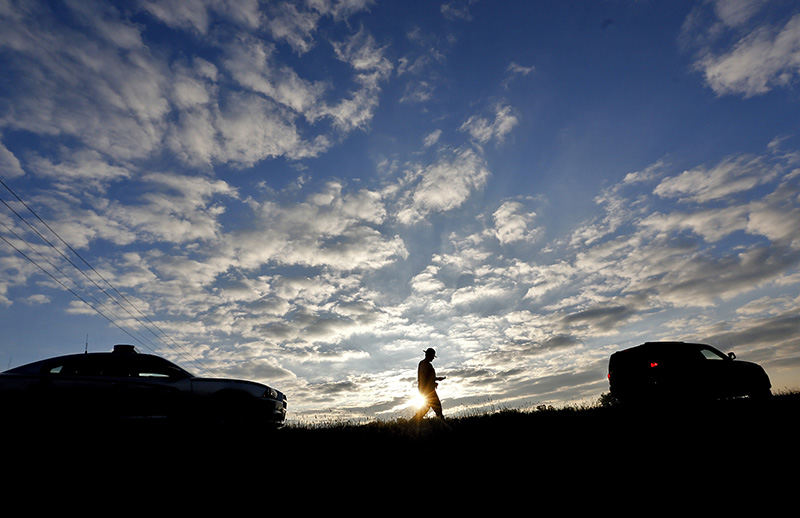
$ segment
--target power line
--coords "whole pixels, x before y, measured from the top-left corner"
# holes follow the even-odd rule
[[[123,307],[100,286],[83,271],[60,250],[55,246],[32,225],[21,215],[4,200],[0,197],[0,202],[4,205],[23,222],[48,245],[56,251],[63,258],[101,291],[124,310],[130,314],[127,310]],[[6,229],[21,241],[25,242],[32,249],[34,248],[12,229],[3,224]],[[54,264],[45,258],[48,263],[59,271],[64,276],[69,279],[70,277]],[[35,252],[41,256],[44,257],[40,252]],[[95,298],[98,303],[100,302]]]
[[[115,287],[63,238],[31,207],[9,186],[0,177],[0,184],[9,192],[69,250],[77,257],[114,292],[120,296],[124,301],[156,329],[177,348],[184,349],[184,352],[176,351],[179,355],[188,354],[188,360],[198,366],[202,371],[206,371],[191,354],[178,344],[122,293]],[[143,327],[159,340],[163,339],[127,309],[112,295],[89,276],[57,247],[46,238],[28,221],[4,200],[0,199],[3,204],[38,235],[41,239],[56,251],[88,280]],[[65,286],[38,264],[10,243],[4,239],[12,247],[34,264],[56,280],[60,285]],[[87,303],[91,307],[103,316],[108,319],[106,315]],[[77,296],[73,290],[65,287],[72,293]],[[140,339],[136,342],[143,343]],[[132,335],[126,331],[127,335]],[[118,327],[120,326],[113,322]]]
[[[76,284],[60,267],[51,261],[43,254],[35,249],[33,246],[20,236],[11,228],[4,223],[0,222],[0,225],[9,233],[22,242],[36,254],[40,257],[65,278],[75,284]],[[44,271],[44,268],[26,254],[22,256],[25,257],[35,265]],[[104,306],[106,305],[90,293],[89,295],[95,302],[99,306]],[[23,254],[16,246],[12,245],[19,253]],[[136,340],[144,345],[147,345],[141,340]],[[113,310],[108,313],[114,314]],[[75,289],[78,289],[77,285]]]
[[[10,246],[26,259],[36,266],[56,282],[73,295],[118,328],[136,341],[142,343],[139,338],[136,337],[127,330],[123,328],[112,319],[90,303],[77,293],[58,279],[50,272],[45,269],[3,236],[0,234],[0,239]]]
[[[4,200],[0,197],[0,202],[4,205],[38,235],[43,241],[57,252],[71,265],[81,273],[85,278],[91,282],[115,303],[130,315],[133,316],[100,286],[83,271],[60,250],[47,239],[21,215],[15,210]],[[40,252],[36,252],[30,244],[20,236],[12,229],[4,224],[2,225],[19,240],[26,243],[32,250],[42,257],[44,257]],[[71,280],[72,279],[57,266],[45,258],[45,261],[53,267],[66,278]],[[104,305],[97,298],[92,295],[90,296],[100,305]],[[136,340],[153,351],[154,349],[148,346],[141,340]],[[37,262],[31,261],[40,269],[44,270]]]
[[[82,275],[136,321],[141,326],[152,334],[156,339],[161,340],[159,336],[126,308],[112,295],[89,276],[57,247],[51,242],[37,229],[4,200],[0,199],[3,204],[22,221],[48,245],[52,248]],[[63,243],[87,265],[116,292],[126,299],[129,305],[141,313],[130,301],[115,288],[71,246],[6,184],[0,178],[0,183],[10,192]],[[116,322],[82,297],[78,297],[75,291],[67,287],[39,264],[5,239],[7,243],[63,287],[105,318],[113,323],[117,327],[122,329]],[[149,345],[142,339],[135,336],[130,332],[124,331],[142,345],[155,352],[155,348]],[[175,351],[205,372],[205,369],[191,356],[186,357],[181,351]],[[162,334],[169,339],[177,346],[174,341],[159,328]],[[12,231],[16,237],[27,244],[27,242]],[[56,267],[65,277],[69,279],[68,275]],[[95,301],[101,304],[96,298],[92,296]]]
[[[123,294],[115,287],[98,271],[76,250],[68,243],[32,208],[12,189],[0,178],[0,183],[7,190],[30,212],[62,243],[108,286],[117,294],[132,308],[136,311],[163,335],[164,337],[173,342],[176,347],[183,347],[176,343],[155,323]],[[4,201],[2,202],[38,234],[46,242],[61,254],[71,264],[99,289],[121,307],[123,306],[118,302],[76,265],[47,240]],[[157,338],[159,338],[157,334],[147,327],[143,326]],[[132,313],[132,317],[136,318]],[[127,309],[126,312],[130,313]]]

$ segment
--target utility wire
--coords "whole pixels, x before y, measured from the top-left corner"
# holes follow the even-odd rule
[[[76,269],[88,280],[92,283],[122,309],[135,319],[135,317],[115,299],[92,279],[72,261],[60,250],[55,246],[45,237],[21,215],[15,210],[4,200],[0,197],[0,202],[4,205],[22,221],[48,245],[55,250],[71,265]],[[12,229],[4,224],[2,225],[21,241],[25,242],[34,251],[33,247],[29,244]],[[70,279],[70,277],[46,258],[46,261],[68,279]],[[93,296],[91,297],[100,305],[105,305]],[[146,345],[142,340],[138,340],[142,345]],[[41,256],[44,257],[40,252],[35,252]],[[149,349],[154,350],[153,348],[148,346]],[[111,313],[117,316],[112,310]],[[137,318],[137,322],[141,323]]]
[[[160,332],[162,336],[170,341],[174,347],[184,350],[176,352],[181,355],[185,354],[189,355],[187,359],[199,367],[202,371],[207,372],[191,354],[181,345],[176,342],[168,335],[122,293],[115,287],[66,241],[31,207],[0,177],[0,184],[9,192],[61,242],[107,285],[112,290],[116,293],[132,308]],[[115,303],[138,322],[143,327],[159,340],[163,339],[127,309],[114,297],[110,294],[69,258],[46,238],[30,223],[4,200],[0,199],[3,204],[38,235],[42,240],[55,250],[87,279]],[[105,318],[109,317],[103,314]],[[21,253],[18,249],[13,247]],[[89,304],[90,307],[95,308]],[[35,263],[41,269],[39,265]]]
[[[7,190],[30,212],[60,241],[107,285],[135,310],[166,337],[169,338],[168,335],[155,324],[122,293],[116,288],[79,253],[68,243],[34,210],[9,186],[0,177],[0,184]],[[83,275],[110,298],[114,299],[79,267],[68,258],[56,247],[51,243],[36,229],[4,201],[0,200],[8,208],[31,228],[32,228],[37,235],[57,251]]]
[[[101,311],[86,300],[80,295],[62,282],[51,273],[36,262],[2,235],[0,235],[0,238],[7,244],[15,250],[22,256],[36,266],[65,289],[111,323],[136,341],[140,343],[142,342],[127,330],[122,327]]]
[[[59,249],[55,246],[21,215],[4,200],[0,197],[0,202],[4,205],[23,222],[47,244],[57,252],[64,259],[84,276],[88,280],[120,307],[129,314],[131,313],[123,307],[119,302],[110,295],[71,260]],[[31,249],[35,251],[32,246],[12,229],[6,225],[2,224],[4,228],[15,236],[19,240],[26,243]],[[54,264],[45,258],[47,262],[66,278],[70,279],[70,277]],[[97,299],[93,297],[98,304],[102,304]],[[40,252],[36,252],[39,256],[44,257]]]
[[[16,233],[16,231],[8,226],[4,223],[0,222],[0,224],[7,232],[11,234],[20,241],[26,244],[27,247],[40,257],[65,278],[75,284],[77,284],[60,267],[48,259],[45,255],[38,251],[28,242]],[[98,306],[104,307],[107,305],[96,298],[93,294],[89,294],[89,298],[90,296]],[[28,255],[26,258],[38,267],[43,270],[45,269]],[[136,339],[138,342],[153,350],[153,349],[145,344],[143,340]],[[112,310],[108,312],[117,318],[118,316]],[[19,249],[15,247],[16,250],[21,253]],[[75,289],[79,289],[76,285]]]

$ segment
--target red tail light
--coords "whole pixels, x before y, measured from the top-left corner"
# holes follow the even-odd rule
[[[651,368],[659,366],[658,365],[658,363],[656,362],[650,362],[650,366]]]

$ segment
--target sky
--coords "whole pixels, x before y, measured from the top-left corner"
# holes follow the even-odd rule
[[[120,342],[169,358],[195,374],[256,380],[286,392],[292,420],[387,419],[411,415],[417,363],[434,346],[445,414],[595,401],[607,390],[608,355],[649,340],[706,342],[766,368],[776,392],[800,385],[800,5],[783,0],[599,1],[166,0],[129,2],[0,0],[0,357],[2,370],[55,355],[108,349]]]

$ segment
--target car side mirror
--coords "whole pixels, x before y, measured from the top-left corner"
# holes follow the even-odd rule
[[[728,355],[729,359],[732,360],[736,359],[736,355],[732,352],[729,352]]]

